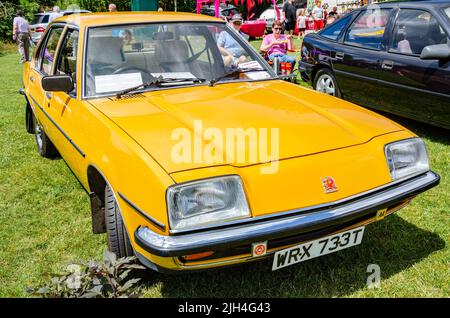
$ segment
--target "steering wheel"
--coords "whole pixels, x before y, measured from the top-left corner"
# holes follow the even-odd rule
[[[192,62],[197,60],[207,49],[208,48],[207,45],[204,49],[190,57],[185,61],[188,63],[192,63]]]
[[[112,74],[116,74],[131,70],[136,70],[143,73],[148,74],[149,74],[148,70],[137,66],[128,65],[130,66],[124,66],[119,68],[115,70]]]

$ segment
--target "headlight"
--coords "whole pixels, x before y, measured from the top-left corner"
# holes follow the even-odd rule
[[[234,220],[249,217],[250,212],[241,180],[239,176],[224,176],[176,185],[169,188],[166,195],[170,225],[173,230],[185,229]]]
[[[419,138],[412,138],[385,145],[385,154],[392,179],[396,180],[426,172],[429,170],[429,163],[428,156],[424,142]]]

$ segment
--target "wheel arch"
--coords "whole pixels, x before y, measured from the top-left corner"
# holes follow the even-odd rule
[[[317,63],[319,64],[315,65],[311,73],[311,83],[314,84],[315,78],[316,75],[319,70],[326,68],[333,72],[334,72],[331,66],[331,65],[323,63]]]
[[[32,134],[34,134],[34,126],[33,119],[32,115],[35,116],[34,111],[29,100],[27,95],[23,92],[24,93],[21,92],[24,97],[26,101],[25,112],[25,124],[27,133]]]
[[[106,179],[99,169],[93,165],[89,165],[87,169],[87,177],[89,189],[89,193],[91,209],[92,225],[92,230],[94,234],[106,233],[105,214],[104,210],[105,206],[105,188],[108,183],[107,183]]]
[[[336,83],[336,91],[337,89],[335,96],[336,97],[343,99],[345,97],[344,96],[340,87],[337,81],[337,79],[334,71],[331,65],[323,63],[318,63],[314,68],[311,73],[311,84],[314,90],[315,88],[315,82],[316,78],[315,78],[318,72],[325,69],[332,73],[333,76]]]

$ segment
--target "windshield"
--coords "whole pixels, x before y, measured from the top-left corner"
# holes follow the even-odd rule
[[[449,7],[444,10],[447,16],[450,18],[450,7]]]
[[[170,23],[168,24],[147,24],[101,27],[90,29],[88,35],[85,76],[85,97],[93,96],[110,95],[142,84],[158,78],[164,79],[164,85],[146,89],[162,89],[168,86],[193,85],[198,85],[204,81],[211,81],[219,78],[222,82],[249,80],[260,80],[274,78],[275,74],[255,51],[251,49],[247,41],[230,27],[222,23]],[[242,70],[246,72],[234,72],[235,76],[225,76],[237,70]]]

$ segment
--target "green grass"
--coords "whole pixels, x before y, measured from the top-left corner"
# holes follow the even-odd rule
[[[449,166],[450,150],[448,132],[403,119],[402,123],[423,137],[428,147],[432,168],[441,175],[442,180],[439,186],[419,196],[406,208],[380,222],[367,227],[363,243],[359,246],[271,273],[270,261],[194,274],[168,276],[148,271],[139,274],[144,278],[141,285],[146,297],[417,297],[450,297],[450,251],[448,247],[450,238],[449,207]],[[37,153],[33,136],[26,133],[24,126],[24,98],[18,94],[21,83],[22,65],[18,64],[19,57],[16,52],[3,52],[0,57],[0,179],[0,297],[26,296],[26,287],[48,281],[51,273],[62,271],[70,261],[93,258],[99,260],[106,246],[105,235],[92,235],[91,230],[88,197],[63,160],[49,160],[41,158]],[[367,266],[374,263],[381,267],[381,289],[367,289]]]

